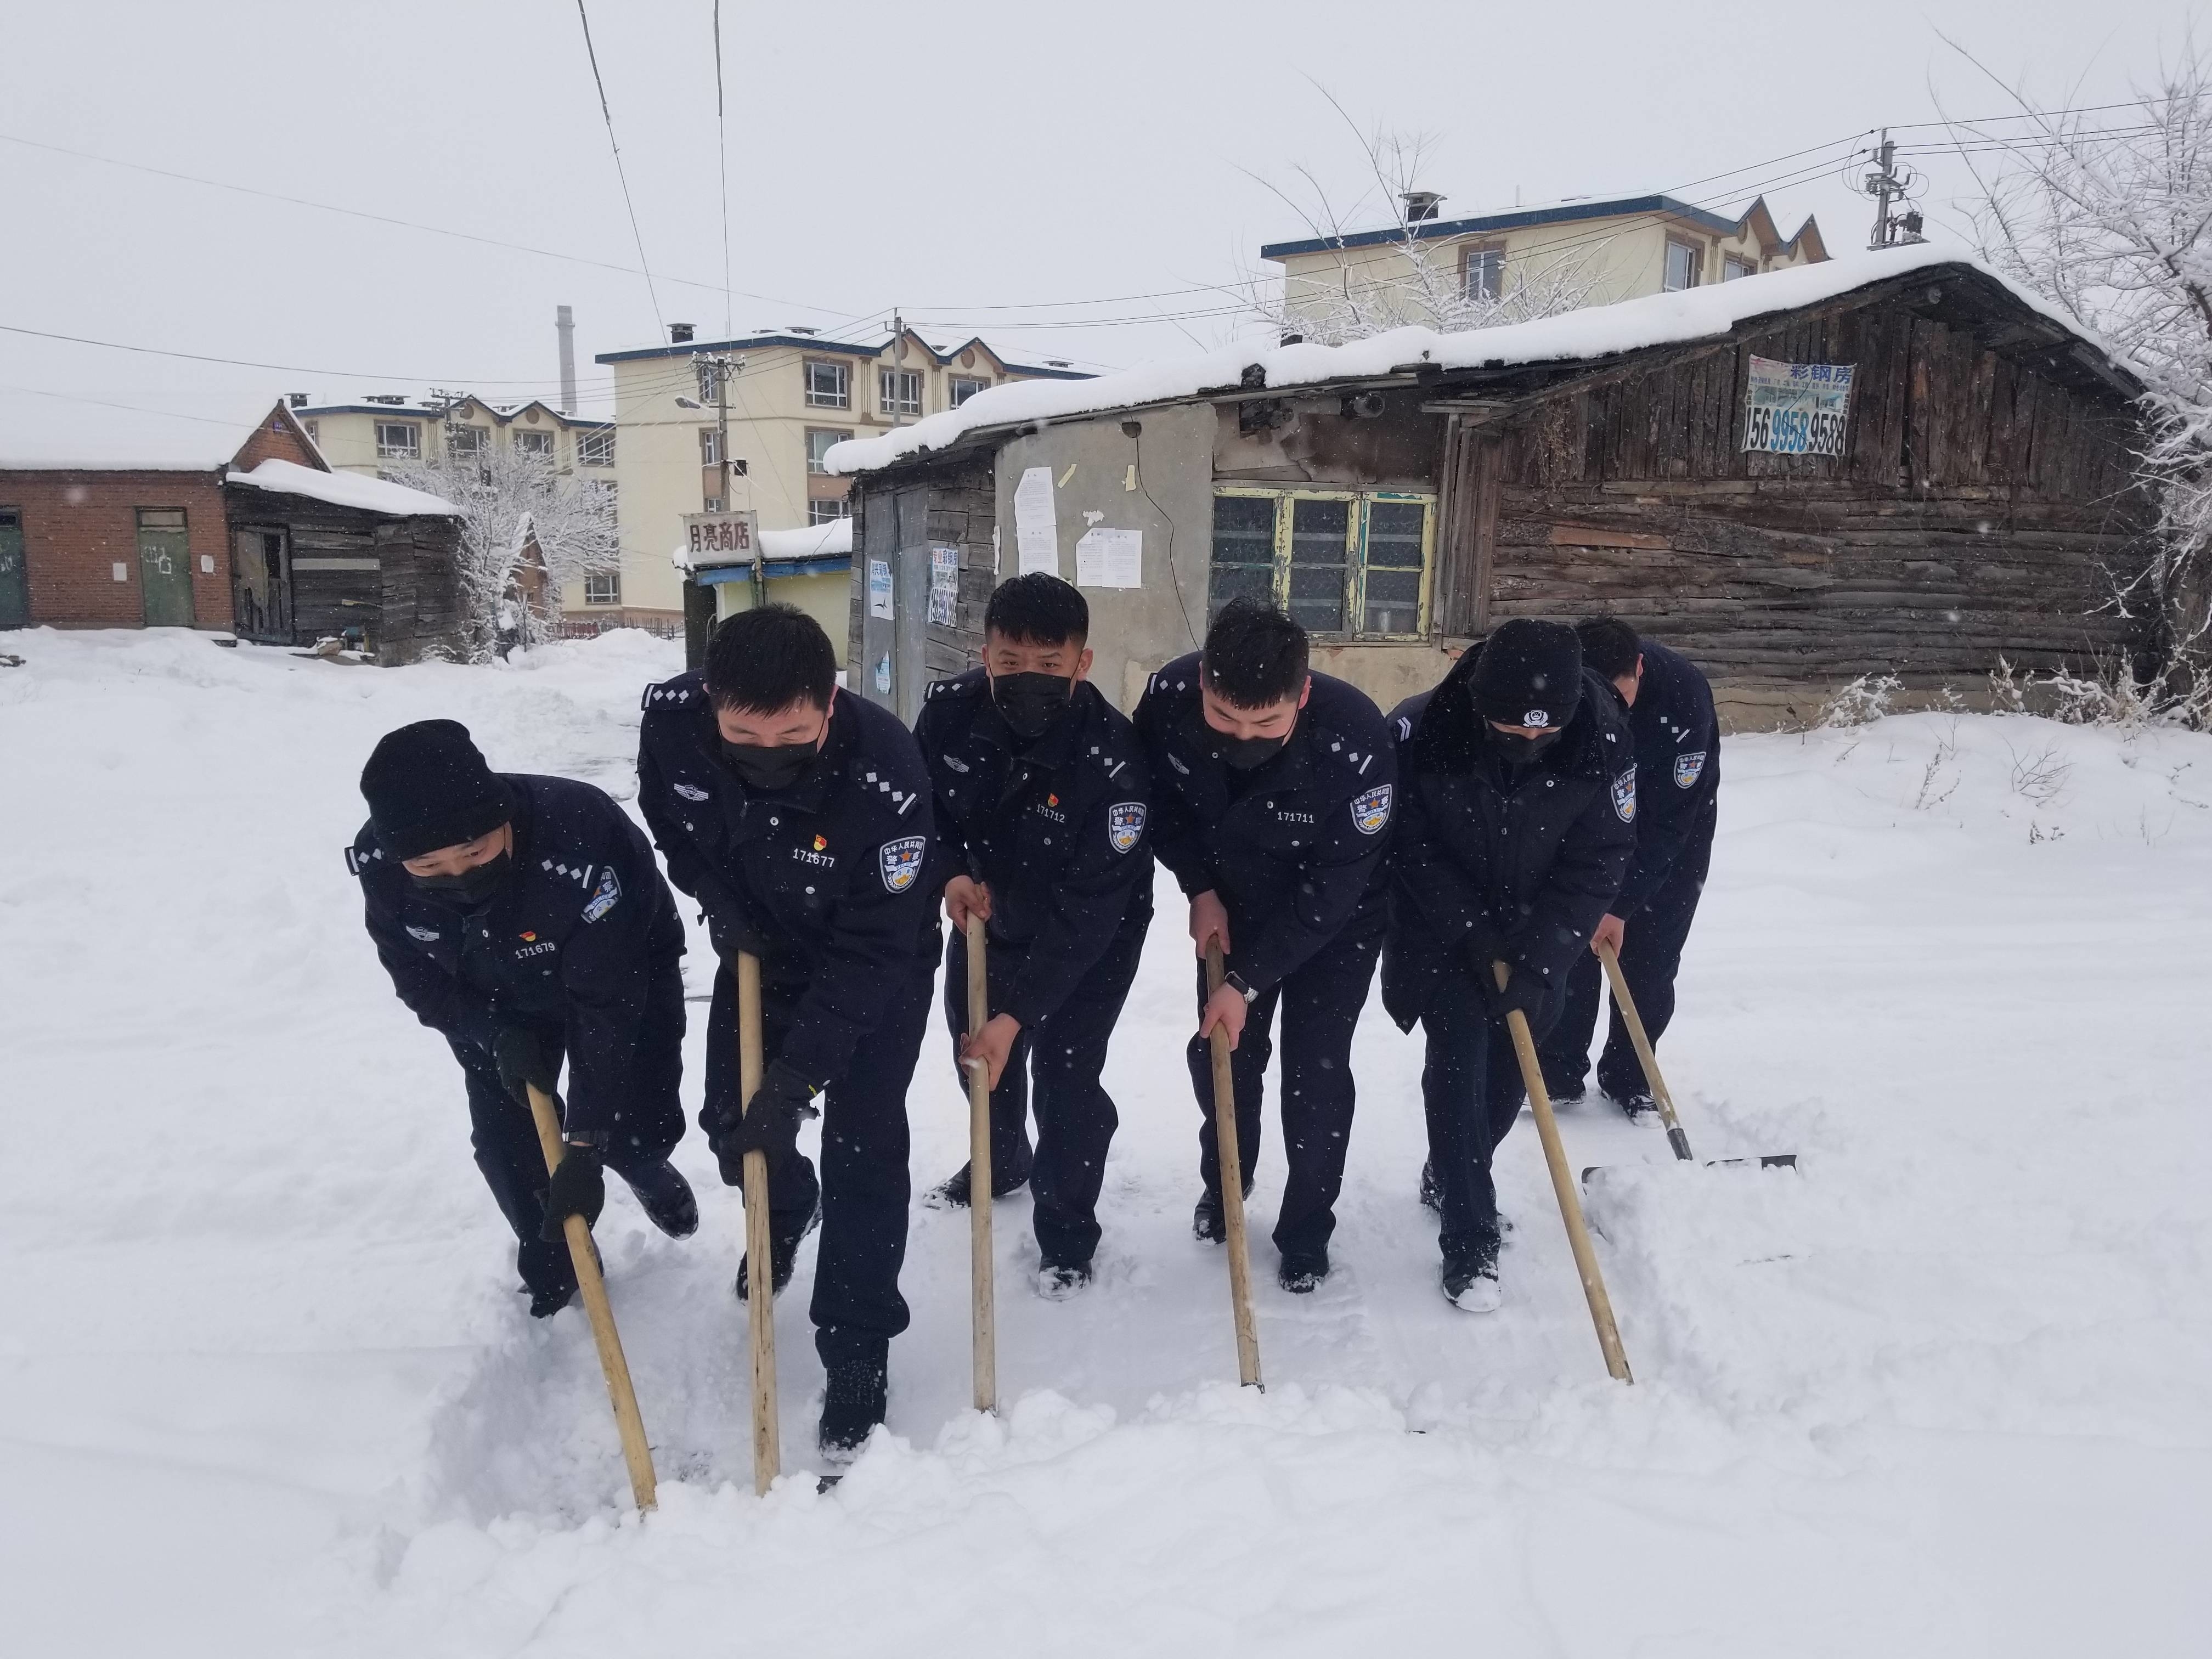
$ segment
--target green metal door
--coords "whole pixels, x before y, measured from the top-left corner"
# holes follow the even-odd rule
[[[20,512],[0,507],[0,629],[27,626],[29,619],[27,572]]]
[[[143,605],[143,617],[146,626],[192,627],[195,617],[185,511],[181,508],[142,508],[137,510],[137,547]]]

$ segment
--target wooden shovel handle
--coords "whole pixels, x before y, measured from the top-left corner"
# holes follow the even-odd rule
[[[743,1159],[743,1189],[747,1243],[748,1311],[753,1451],[756,1494],[764,1494],[780,1474],[780,1426],[773,1316],[775,1265],[766,1155],[755,1150]],[[738,954],[736,971],[742,1109],[749,1109],[764,1070],[760,959],[749,951]]]
[[[1210,1036],[1210,1046],[1218,1163],[1229,1264],[1233,1318],[1242,1386],[1263,1387],[1251,1294],[1248,1243],[1230,1038],[1225,1028],[1217,1025]],[[1225,969],[1218,939],[1207,941],[1206,961],[1208,996],[1222,988]]]
[[[993,1235],[993,1172],[991,1139],[991,1092],[986,1060],[970,1060],[966,1067],[969,1094],[969,1206],[971,1219],[971,1326],[974,1404],[978,1411],[994,1412],[997,1407]],[[985,920],[971,912],[966,923],[968,1033],[971,1039],[979,1038],[989,1017]]]
[[[657,1485],[648,1443],[588,1224],[580,1215],[565,1217],[562,1229],[611,1398],[636,1507],[641,1511],[653,1510],[657,1504]],[[526,1086],[532,1113],[550,1176],[558,1167],[566,1152],[553,1099],[532,1085]]]
[[[1506,1018],[1537,1125],[1546,1163],[1608,1373],[1620,1381],[1633,1382],[1579,1201],[1573,1176],[1566,1159],[1534,1041],[1525,1015],[1516,1009],[1509,1011]],[[1501,960],[1492,967],[1499,990],[1504,990],[1510,979],[1510,969]]]
[[[1692,1155],[1661,1071],[1654,1050],[1626,983],[1614,949],[1608,942],[1598,941],[1596,950],[1610,983],[1614,1001],[1626,1024],[1677,1159],[1691,1161]]]

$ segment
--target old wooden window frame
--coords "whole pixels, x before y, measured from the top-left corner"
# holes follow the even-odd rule
[[[1272,549],[1273,559],[1273,603],[1288,611],[1291,584],[1291,539],[1296,502],[1304,500],[1345,501],[1353,506],[1347,516],[1344,629],[1311,631],[1316,638],[1326,640],[1389,641],[1425,639],[1430,635],[1438,500],[1435,492],[1384,489],[1338,489],[1228,483],[1218,483],[1213,496],[1272,500],[1275,504]],[[1382,502],[1415,504],[1423,507],[1420,577],[1416,628],[1410,632],[1366,629],[1369,534],[1372,505]],[[1209,526],[1208,570],[1213,569],[1212,541]],[[1215,608],[1209,591],[1209,616]]]
[[[807,407],[847,410],[851,408],[851,364],[840,360],[810,356],[802,360],[805,404]],[[817,372],[827,375],[827,385],[817,383]]]

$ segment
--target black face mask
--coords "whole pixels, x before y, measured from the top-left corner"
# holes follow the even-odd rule
[[[772,793],[789,789],[800,782],[811,772],[821,751],[811,743],[771,747],[735,744],[724,740],[720,745],[725,761],[750,789]]]
[[[1009,726],[1020,739],[1028,740],[1040,737],[1070,704],[1074,682],[1060,676],[1033,672],[991,676],[992,699]]]
[[[503,850],[491,859],[458,875],[428,877],[410,875],[410,878],[419,888],[440,898],[453,902],[466,908],[474,908],[495,896],[507,883],[514,866],[510,853]]]
[[[1278,737],[1231,738],[1218,732],[1211,732],[1212,748],[1228,766],[1242,772],[1257,769],[1282,750],[1289,740],[1289,733]]]
[[[1555,727],[1532,737],[1502,731],[1485,721],[1485,735],[1492,749],[1510,766],[1517,769],[1532,764],[1556,744],[1564,732],[1564,727]]]

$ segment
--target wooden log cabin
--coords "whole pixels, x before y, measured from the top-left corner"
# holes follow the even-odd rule
[[[2156,653],[2156,615],[2118,596],[2148,568],[2154,509],[2134,477],[2140,386],[2126,367],[2044,303],[1974,264],[1926,248],[1871,254],[1504,327],[1445,336],[1413,329],[1334,349],[1288,343],[1067,384],[997,389],[914,427],[840,447],[830,464],[856,475],[852,684],[911,717],[927,681],[977,660],[981,608],[994,581],[1023,568],[1054,568],[1087,589],[1100,683],[1127,708],[1153,667],[1195,645],[1212,611],[1237,592],[1284,603],[1314,635],[1316,662],[1389,703],[1439,678],[1456,653],[1505,617],[1617,614],[1699,663],[1739,726],[1803,716],[1858,675],[1896,674],[1910,696],[1980,695],[2000,658],[2035,671]],[[1831,411],[1783,429],[1792,399]]]

